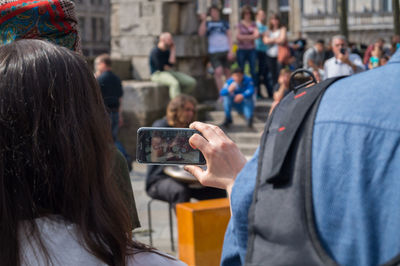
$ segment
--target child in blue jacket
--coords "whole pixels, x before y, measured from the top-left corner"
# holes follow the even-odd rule
[[[254,100],[253,101],[254,88],[253,79],[243,74],[243,69],[237,68],[232,72],[232,76],[226,82],[220,93],[223,98],[224,103],[225,119],[223,126],[228,127],[232,123],[232,119],[231,112],[232,108],[236,109],[239,113],[244,115],[246,119],[248,128],[252,128],[253,124]]]

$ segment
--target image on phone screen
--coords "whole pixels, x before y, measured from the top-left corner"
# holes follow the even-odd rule
[[[205,164],[205,160],[200,151],[192,148],[189,143],[189,138],[194,134],[199,132],[191,129],[181,128],[141,128],[138,130],[137,155],[137,159],[139,163],[160,164]]]

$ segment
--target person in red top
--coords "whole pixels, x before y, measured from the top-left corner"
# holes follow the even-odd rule
[[[366,67],[369,63],[370,58],[372,55],[372,51],[373,51],[375,46],[379,47],[382,51],[385,43],[384,39],[380,38],[373,44],[369,45],[364,55],[363,62]]]

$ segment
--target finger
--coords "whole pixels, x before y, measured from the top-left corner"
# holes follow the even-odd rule
[[[199,167],[198,166],[186,165],[185,167],[184,165],[184,170],[185,170],[191,174],[198,179],[201,183],[201,179],[204,175],[205,171]]]
[[[196,129],[202,133],[204,137],[204,133],[201,131],[201,127],[204,125],[209,128],[211,136],[207,138],[206,136],[205,136],[208,141],[208,142],[216,144],[217,143],[229,141],[231,141],[231,139],[226,135],[222,129],[217,126],[198,122],[194,122],[191,126],[193,125],[192,129]],[[201,150],[203,153],[203,155],[205,151]],[[193,143],[196,147],[197,147],[195,143]],[[196,124],[199,123],[201,124]]]
[[[189,143],[191,147],[195,149],[199,149],[203,154],[208,150],[207,147],[207,146],[211,144],[205,139],[205,138],[198,134],[193,134],[189,139]]]
[[[206,124],[201,122],[195,122],[190,125],[190,128],[198,130],[208,141],[211,141],[211,139],[215,138],[215,133],[214,128],[216,128],[216,126],[210,124]]]

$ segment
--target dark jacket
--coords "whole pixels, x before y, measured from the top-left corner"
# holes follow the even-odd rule
[[[147,192],[151,185],[159,180],[170,177],[163,172],[164,166],[162,165],[148,165],[147,169],[146,180],[146,190]],[[166,117],[162,119],[158,120],[153,123],[152,127],[172,127],[170,126],[169,126]]]

